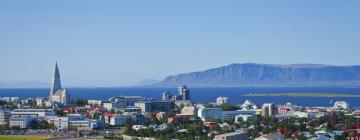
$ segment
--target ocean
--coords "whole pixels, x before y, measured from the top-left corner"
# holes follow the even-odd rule
[[[330,87],[291,87],[269,88],[252,88],[248,87],[244,88],[226,87],[222,88],[190,88],[191,100],[196,103],[207,102],[215,102],[216,98],[220,96],[228,97],[228,102],[235,104],[241,104],[247,99],[248,99],[259,105],[266,103],[284,104],[288,102],[304,106],[333,106],[330,103],[331,99],[333,102],[341,100],[349,102],[351,107],[360,107],[360,98],[356,97],[298,97],[280,96],[276,97],[270,96],[265,97],[243,96],[241,95],[252,93],[333,93],[356,94],[360,94],[360,88],[352,88]],[[111,97],[123,95],[132,96],[141,96],[154,99],[161,99],[161,92],[168,91],[175,95],[177,94],[177,88],[68,88],[68,92],[70,95],[71,99],[96,99],[107,100]],[[25,89],[27,88],[21,88],[17,89],[0,89],[0,97],[18,97],[22,98],[37,97],[48,97],[50,90],[46,88],[37,89],[33,88]]]

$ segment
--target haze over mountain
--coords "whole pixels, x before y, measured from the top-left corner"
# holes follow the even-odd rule
[[[258,86],[269,87],[299,86],[313,87],[320,86],[345,86],[347,87],[360,86],[360,66],[336,66],[317,64],[298,64],[286,65],[264,64],[244,63],[246,64],[233,64],[203,71],[175,75],[166,77],[166,78],[158,83],[151,85],[154,86],[176,86],[180,84],[185,84],[189,86],[196,87],[260,87]]]

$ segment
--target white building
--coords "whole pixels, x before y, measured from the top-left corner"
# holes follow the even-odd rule
[[[334,108],[339,109],[349,109],[350,107],[349,108],[349,103],[345,101],[336,101],[334,104]]]
[[[0,125],[3,125],[8,124],[10,115],[10,111],[6,110],[7,109],[0,108]]]
[[[59,103],[65,105],[69,104],[70,103],[70,99],[68,93],[66,89],[62,89],[61,84],[60,75],[57,63],[56,62],[54,70],[54,74],[52,80],[50,94],[49,98],[53,104]]]
[[[186,106],[182,108],[181,113],[182,114],[178,114],[176,115],[191,116],[196,116],[197,114],[197,110],[195,106]]]
[[[228,97],[217,97],[216,102],[217,104],[221,105],[222,104],[226,104],[228,99]]]
[[[69,118],[67,117],[55,117],[52,119],[51,120],[54,124],[58,131],[64,131],[68,130],[69,122]]]
[[[20,98],[18,97],[11,97],[11,101],[14,102],[16,102],[20,100]]]
[[[30,122],[35,118],[28,116],[13,116],[9,118],[9,124],[10,128],[13,127],[18,127],[22,129],[25,129],[30,127]]]
[[[245,122],[250,119],[254,119],[257,117],[254,115],[249,115],[239,114],[241,115],[237,115],[235,118],[235,123],[241,123]]]
[[[120,115],[114,115],[110,117],[109,125],[115,126],[120,125],[126,124],[125,123],[126,121],[125,117],[124,117]]]
[[[44,116],[42,117],[47,116],[55,116],[55,112],[51,109],[14,109],[11,113],[12,116]]]
[[[121,104],[114,102],[110,102],[112,103],[103,103],[103,107],[107,109],[109,111],[111,111],[113,109],[117,109],[121,107],[123,105],[119,105]]]
[[[261,113],[263,113],[260,115],[264,116],[268,116],[277,115],[278,113],[278,108],[272,103],[266,103],[264,104],[263,104]]]
[[[88,100],[88,104],[91,105],[97,106],[101,106],[102,102],[101,100]]]
[[[205,121],[209,118],[217,118],[221,120],[222,120],[222,110],[219,108],[199,108],[198,111],[198,117],[199,117],[204,121]]]
[[[242,110],[255,110],[259,108],[253,103],[253,102],[249,100],[245,100],[245,101],[241,106]]]

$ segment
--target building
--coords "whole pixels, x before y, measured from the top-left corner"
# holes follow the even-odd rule
[[[248,133],[244,131],[237,131],[235,132],[227,133],[219,135],[216,135],[214,139],[215,140],[248,140],[250,139]]]
[[[1,108],[0,109],[0,125],[3,125],[8,124],[10,115],[12,115],[9,113],[11,112],[5,109]]]
[[[117,97],[113,97],[109,98],[109,102],[116,103],[120,105],[120,107],[134,106],[135,103],[141,101],[145,101],[146,99],[146,98],[139,96],[121,96]]]
[[[224,121],[228,121],[226,122],[231,121],[235,121],[235,117],[241,114],[241,112],[239,111],[222,111],[222,120]]]
[[[101,100],[88,100],[88,104],[90,105],[97,106],[101,106],[102,102]]]
[[[285,140],[285,139],[284,135],[283,135],[276,133],[272,133],[274,134],[264,135],[257,138],[254,139],[256,140]]]
[[[249,100],[245,100],[245,101],[241,106],[242,110],[255,110],[259,108],[253,103],[253,102]]]
[[[334,108],[339,109],[349,109],[350,107],[349,108],[349,103],[345,101],[336,101],[334,104]]]
[[[174,100],[176,106],[180,107],[183,106],[192,106],[192,102],[189,100]]]
[[[177,98],[175,99],[180,100],[190,100],[190,90],[184,85],[182,85],[178,87],[178,90],[179,94]]]
[[[61,84],[60,75],[57,63],[56,62],[54,70],[54,74],[52,80],[50,94],[49,98],[53,104],[53,105],[58,103],[64,105],[66,105],[70,103],[70,99],[66,89],[62,89]]]
[[[110,102],[112,103],[103,103],[103,107],[107,109],[109,111],[111,111],[113,109],[117,109],[122,107],[122,105],[119,105],[121,104],[114,102]]]
[[[14,109],[11,113],[12,116],[39,116],[43,117],[48,116],[55,116],[55,112],[51,109]]]
[[[217,97],[216,102],[218,105],[225,104],[227,103],[228,98],[226,97]]]
[[[217,118],[221,120],[222,120],[222,110],[219,108],[199,108],[198,111],[198,117],[200,117],[202,121],[207,121],[209,119],[213,118]]]
[[[197,116],[197,110],[195,106],[186,106],[182,108],[181,113],[182,114],[178,114],[176,115],[185,116]]]
[[[52,120],[51,118],[52,124],[53,122],[58,131],[64,131],[68,130],[69,122],[69,118],[67,117],[54,117]]]
[[[142,112],[169,112],[175,108],[175,103],[172,101],[140,101],[142,102],[137,102],[136,101],[135,106],[140,108]]]
[[[172,100],[173,98],[173,97],[170,92],[166,91],[162,93],[161,96],[161,100],[165,101],[168,100]]]
[[[245,122],[250,119],[255,119],[256,118],[255,114],[253,115],[240,114],[240,115],[235,116],[235,123],[241,123]]]
[[[120,125],[124,125],[126,121],[126,118],[120,115],[113,115],[110,117],[109,124],[109,125],[116,126]]]
[[[13,127],[18,127],[22,129],[25,129],[30,127],[30,122],[35,118],[28,116],[13,116],[9,118],[9,124],[10,128]]]
[[[264,105],[263,103],[261,114],[263,116],[270,116],[277,115],[278,113],[278,108],[272,103],[265,103]]]

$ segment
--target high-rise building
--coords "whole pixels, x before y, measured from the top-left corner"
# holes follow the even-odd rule
[[[165,101],[166,100],[172,100],[173,97],[172,96],[170,92],[166,91],[161,94],[161,99]]]
[[[179,96],[178,96],[177,100],[190,100],[190,90],[184,85],[182,85],[178,87]]]
[[[50,94],[50,99],[53,104],[55,103],[59,103],[65,105],[67,105],[69,102],[69,96],[66,89],[62,89],[61,86],[60,74],[59,71],[57,63],[55,65],[53,78],[52,78]]]
[[[278,108],[272,103],[265,103],[264,105],[263,103],[261,114],[263,116],[268,116],[277,115],[278,113]]]
[[[219,97],[216,99],[216,103],[220,105],[222,104],[226,104],[228,99],[227,97]]]

